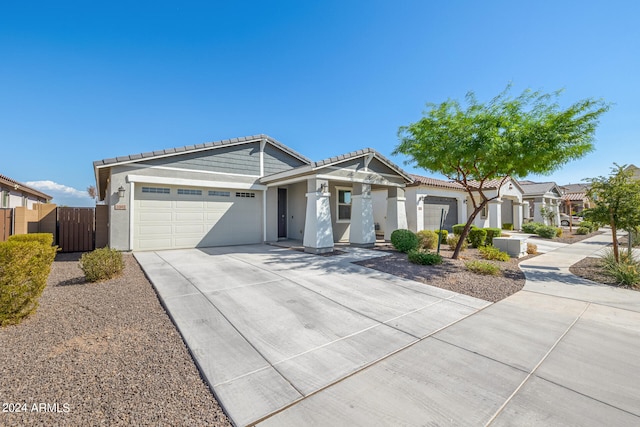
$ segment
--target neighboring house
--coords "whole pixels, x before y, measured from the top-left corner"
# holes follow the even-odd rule
[[[533,221],[543,223],[549,225],[560,225],[560,207],[562,204],[562,191],[555,182],[545,182],[539,183],[531,181],[520,181],[520,185],[523,190],[523,201],[529,203],[529,216]],[[545,216],[543,216],[543,209],[549,211],[553,212],[552,222]]]
[[[441,217],[444,209],[444,228],[452,232],[452,225],[466,222],[473,209],[473,203],[464,187],[458,183],[415,175],[411,175],[415,182],[407,186],[406,193],[406,205],[408,228],[414,231],[438,229]],[[519,229],[528,210],[523,208],[522,189],[516,180],[507,177],[503,184],[500,179],[487,182],[483,185],[483,193],[490,199],[499,195],[500,197],[490,201],[488,205],[475,217],[474,224],[479,227],[491,227],[502,228],[503,224],[508,223],[513,224],[515,229]],[[476,193],[476,199],[479,204],[479,193]]]
[[[25,207],[32,210],[34,204],[39,203],[49,203],[53,196],[48,195],[3,175],[0,175],[0,208],[6,208]]]
[[[306,252],[321,253],[333,250],[334,242],[349,242],[355,245],[372,246],[375,242],[374,210],[371,191],[385,191],[387,200],[385,204],[386,229],[406,228],[404,187],[413,180],[406,172],[372,149],[365,149],[317,162],[311,160],[266,135],[258,135],[102,160],[94,162],[98,195],[109,207],[109,247],[121,250],[147,250],[217,246],[269,242],[284,239],[302,240]]]
[[[632,164],[629,164],[625,170],[631,170],[635,179],[640,180],[640,168],[639,168]]]
[[[562,203],[560,207],[560,212],[569,215],[579,213],[588,208],[593,207],[593,204],[587,195],[589,188],[589,184],[568,184],[559,187],[562,192]]]

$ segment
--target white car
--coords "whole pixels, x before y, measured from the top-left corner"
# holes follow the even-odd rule
[[[562,213],[560,213],[560,222],[562,226],[569,226],[571,221],[573,225],[578,225],[583,220],[581,217],[577,216],[570,217],[569,215]]]

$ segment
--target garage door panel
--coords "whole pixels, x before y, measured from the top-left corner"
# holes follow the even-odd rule
[[[202,196],[178,194],[177,187],[171,187],[169,195],[161,194],[161,198],[167,196],[173,200],[149,200],[150,196],[158,197],[158,195],[143,194],[136,192],[135,211],[134,249],[147,250],[200,247],[257,243],[262,242],[262,193],[257,193],[255,198],[236,198],[233,191],[229,192],[232,197],[219,197],[220,202],[208,196],[208,189],[202,189]]]
[[[423,206],[424,212],[424,229],[429,230],[437,230],[439,227],[443,208],[445,212],[443,228],[452,231],[452,226],[456,224],[458,215],[457,210],[457,200],[453,198],[437,197],[429,196],[425,198]]]

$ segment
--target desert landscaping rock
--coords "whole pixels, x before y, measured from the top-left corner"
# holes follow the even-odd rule
[[[0,412],[0,425],[202,425],[225,426],[231,425],[199,373],[178,332],[159,302],[154,290],[131,255],[125,255],[125,272],[121,277],[100,283],[85,283],[78,265],[79,254],[58,254],[36,313],[19,325],[0,329],[0,392],[2,404],[11,404],[12,412]]]

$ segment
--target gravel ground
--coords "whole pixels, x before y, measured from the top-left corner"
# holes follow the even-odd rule
[[[640,291],[640,288],[627,286],[618,285],[613,277],[604,273],[602,265],[601,259],[596,257],[588,257],[571,266],[569,271],[577,276],[599,283],[633,290]]]
[[[196,425],[227,426],[231,425],[199,373],[178,332],[159,302],[155,292],[132,255],[125,255],[125,273],[121,277],[96,284],[85,283],[78,265],[79,254],[58,254],[37,312],[21,324],[0,329],[0,413],[0,425]]]
[[[407,260],[407,255],[394,250],[388,245],[378,247],[379,250],[390,252],[388,256],[362,261],[357,264],[401,277],[493,302],[501,300],[517,292],[523,288],[525,281],[524,273],[520,270],[518,263],[535,255],[532,255],[518,259],[512,259],[506,262],[490,261],[500,266],[502,271],[502,276],[478,275],[467,270],[463,262],[470,260],[481,259],[478,250],[470,248],[463,252],[458,260],[451,259],[452,251],[442,248],[440,252],[444,259],[443,264],[432,266],[424,266],[411,263]]]

